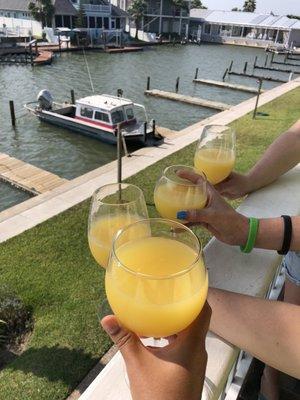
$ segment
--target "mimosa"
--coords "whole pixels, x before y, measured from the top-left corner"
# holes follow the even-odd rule
[[[110,215],[104,216],[94,221],[91,225],[88,237],[89,245],[92,254],[95,259],[102,267],[106,268],[108,261],[112,244],[113,239],[118,230],[123,228],[128,225],[143,218],[136,215],[118,213],[115,215]],[[138,234],[140,232],[135,232]]]
[[[145,237],[136,239],[121,245],[116,251],[117,258],[126,268],[122,267],[116,259],[111,262],[106,274],[105,280],[107,297],[111,307],[117,317],[124,326],[140,335],[158,337],[163,337],[175,334],[184,329],[195,319],[201,310],[207,297],[208,280],[202,257],[197,259],[197,252],[181,241],[164,237]]]
[[[194,162],[195,169],[199,172],[204,172],[209,182],[214,185],[224,180],[231,172],[234,166],[235,160],[235,153],[233,150],[229,150],[214,148],[198,148],[195,153]]]
[[[154,195],[154,200],[156,208],[160,215],[165,218],[176,220],[176,216],[178,211],[183,210],[187,210],[200,209],[205,207],[207,199],[206,190],[204,193],[202,186],[182,186],[175,183],[170,182],[166,182],[166,183],[159,185],[155,188]]]

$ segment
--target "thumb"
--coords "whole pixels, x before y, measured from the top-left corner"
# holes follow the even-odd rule
[[[101,320],[101,324],[103,328],[113,341],[116,345],[122,354],[126,363],[129,362],[137,357],[140,350],[144,347],[141,342],[138,336],[132,332],[120,326],[117,319],[114,315],[110,315],[105,317]]]

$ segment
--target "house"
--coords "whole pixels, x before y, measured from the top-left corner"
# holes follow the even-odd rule
[[[201,39],[206,42],[226,43],[265,47],[268,45],[282,45],[287,47],[300,45],[300,21],[296,19],[291,19],[285,16],[244,12],[222,11],[214,10],[190,9],[190,29],[194,30],[201,26],[202,30]]]
[[[0,17],[10,18],[21,19],[31,19],[31,16],[28,10],[28,3],[30,3],[26,0],[0,0]]]

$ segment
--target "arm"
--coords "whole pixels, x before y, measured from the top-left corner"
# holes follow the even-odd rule
[[[220,195],[212,186],[208,184],[208,201],[205,208],[197,210],[184,210],[177,214],[177,218],[186,220],[190,223],[195,224],[202,224],[218,239],[223,242],[232,245],[246,245],[249,228],[248,218],[234,210]],[[255,244],[255,248],[260,248],[274,250],[280,250],[283,242],[284,228],[283,218],[276,218],[260,219],[259,228]],[[292,238],[290,250],[300,250],[300,216],[294,216],[292,219]],[[188,179],[196,184],[198,180],[202,181],[202,177],[194,173],[183,171],[178,174],[184,178]]]
[[[270,145],[261,158],[251,170],[245,175],[233,173],[223,182],[216,185],[216,189],[223,195],[229,198],[238,198],[265,186],[271,183],[288,171],[300,162],[300,120],[286,132],[281,135]]]
[[[300,306],[274,301],[265,300],[217,289],[209,288],[208,301],[212,309],[212,316],[210,325],[210,329],[215,333],[236,346],[250,353],[267,364],[275,368],[299,379],[300,375]]]

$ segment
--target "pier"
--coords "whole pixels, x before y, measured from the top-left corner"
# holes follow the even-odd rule
[[[254,68],[257,69],[266,70],[276,72],[291,73],[300,74],[300,71],[296,71],[291,69],[284,69],[271,67],[261,66],[255,65]],[[288,64],[281,64],[283,65],[287,65],[288,67]],[[298,66],[299,68],[300,66],[300,65]]]
[[[238,76],[251,78],[258,79],[262,79],[262,80],[275,82],[282,83],[286,83],[289,81],[278,78],[268,76],[263,76],[252,74],[250,74],[242,72],[243,73],[232,71],[228,71],[228,75],[233,75]]]
[[[34,195],[42,194],[56,188],[66,182],[67,180],[47,171],[12,157],[4,153],[0,153],[0,180],[4,181]]]
[[[108,48],[104,51],[107,53],[113,54],[120,53],[128,53],[142,51],[145,49],[142,47],[125,47],[123,48]]]
[[[152,89],[154,90],[147,90],[146,89],[145,94],[151,96],[158,97],[170,100],[177,101],[197,106],[213,109],[220,111],[224,111],[230,109],[232,106],[228,104],[208,100],[185,95],[172,92],[169,92],[156,89]]]
[[[240,91],[257,94],[258,93],[258,89],[254,87],[252,87],[225,82],[212,80],[204,79],[194,79],[193,82],[196,83],[219,87],[222,88]]]

